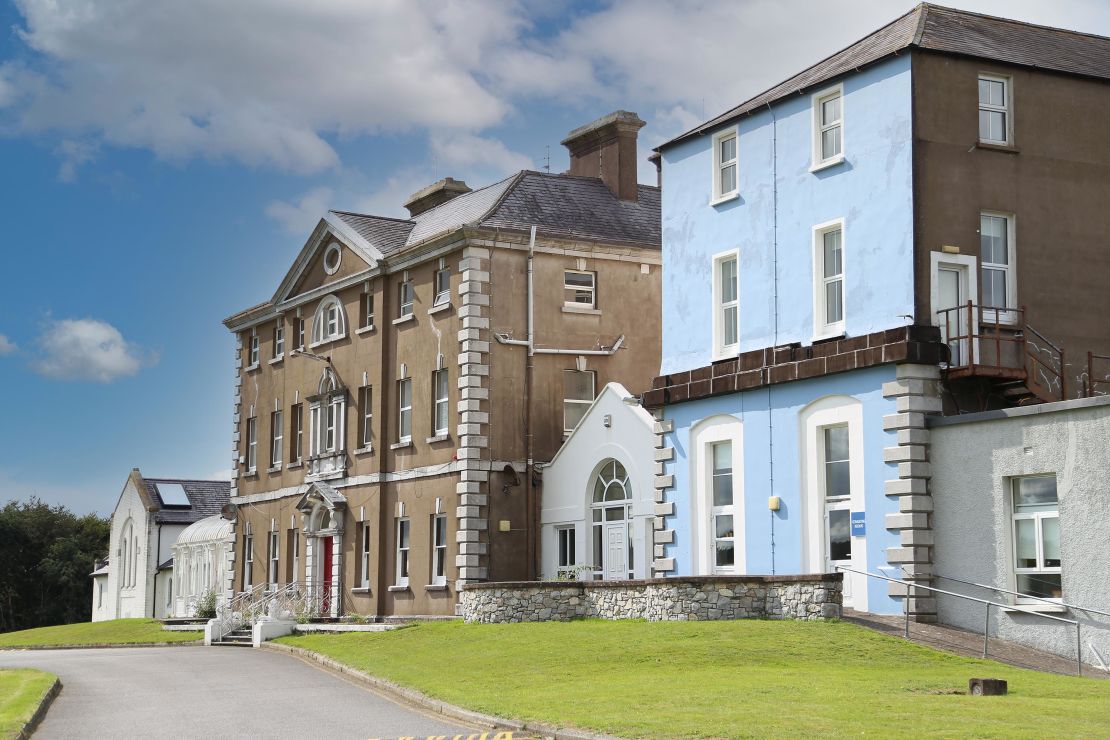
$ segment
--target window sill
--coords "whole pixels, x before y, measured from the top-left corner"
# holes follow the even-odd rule
[[[429,437],[424,441],[428,444],[438,443],[451,440],[449,434],[445,433]]]
[[[427,311],[428,315],[431,315],[443,312],[448,310],[452,307],[450,302],[437,305]]]
[[[392,593],[407,592],[411,592],[410,586],[406,584],[404,585],[397,585],[389,586],[387,590]]]
[[[1017,603],[1010,606],[1001,608],[1003,612],[1010,613],[1032,612],[1041,613],[1065,613],[1069,610],[1063,604],[1049,604],[1043,603],[1025,604]]]
[[[346,338],[347,334],[343,333],[334,337],[317,342],[308,344],[308,349],[312,350],[327,346],[341,340]]]
[[[249,469],[242,474],[242,478],[258,479],[258,473],[257,469]]]
[[[363,335],[374,331],[376,327],[372,324],[363,327],[356,330],[356,335]]]
[[[284,358],[284,353],[277,356],[268,361],[268,365],[275,365],[283,362]]]
[[[561,309],[564,313],[595,315],[601,315],[602,311],[596,308],[569,304],[564,304]]]
[[[352,594],[362,594],[369,595],[371,592],[369,587],[360,587],[356,588],[352,588],[351,591]]]
[[[411,439],[405,440],[389,445],[391,450],[397,450],[413,448],[414,445]]]
[[[710,206],[715,206],[738,199],[739,195],[738,190],[730,193],[711,199],[709,203]]]
[[[276,465],[269,467],[266,472],[269,473],[276,473],[282,471],[282,466],[280,463]]]
[[[1016,146],[1008,144],[1003,144],[979,141],[975,144],[975,148],[1011,154],[1017,154],[1021,152]]]
[[[394,319],[391,323],[395,326],[414,321],[415,319],[415,313],[410,313],[410,314]]]
[[[251,373],[260,370],[260,363],[255,363],[244,368],[244,372]]]
[[[738,345],[730,345],[730,346],[715,352],[712,357],[712,362],[717,362],[737,358],[739,355]]]
[[[438,592],[447,591],[447,584],[430,584],[425,586],[425,591],[434,592]]]
[[[371,445],[364,446],[366,447],[357,448],[352,451],[352,454],[358,455],[362,455],[369,454],[373,453],[373,449]]]
[[[843,339],[847,336],[843,328],[839,328],[816,334],[812,337],[811,342],[818,342],[836,339]]]
[[[837,156],[812,165],[809,169],[809,173],[814,173],[828,169],[844,163],[846,160],[845,156],[842,154]]]
[[[303,464],[302,460],[297,460],[297,461],[290,463],[286,466],[286,469],[289,470],[300,468]]]

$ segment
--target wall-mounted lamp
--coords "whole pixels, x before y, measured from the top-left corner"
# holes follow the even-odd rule
[[[612,417],[609,413],[603,416],[602,420],[604,428],[612,428]]]
[[[773,512],[779,511],[781,507],[781,500],[779,496],[770,496],[768,499],[768,509]]]

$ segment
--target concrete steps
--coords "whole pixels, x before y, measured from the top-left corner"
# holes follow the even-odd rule
[[[248,628],[240,628],[229,633],[219,640],[213,642],[213,646],[252,647],[253,647],[253,637],[252,630]]]

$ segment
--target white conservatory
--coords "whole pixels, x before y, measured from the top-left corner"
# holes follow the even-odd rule
[[[173,577],[174,599],[173,616],[178,618],[193,617],[199,600],[208,592],[214,592],[218,598],[223,595],[228,583],[228,575],[231,571],[234,548],[233,522],[217,515],[199,520],[184,530],[173,547]]]

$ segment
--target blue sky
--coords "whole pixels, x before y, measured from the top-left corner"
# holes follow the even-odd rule
[[[0,294],[0,386],[8,390],[0,415],[0,502],[34,495],[79,511],[110,512],[132,466],[151,476],[210,477],[227,474],[231,462],[232,340],[221,319],[269,297],[324,209],[335,207],[401,216],[406,195],[442,176],[460,177],[477,187],[523,167],[542,168],[547,147],[555,172],[568,163],[559,142],[568,130],[617,108],[636,110],[648,123],[641,135],[642,151],[846,45],[914,6],[901,0],[686,2],[363,2],[352,0],[163,3],[151,0],[20,0],[0,4],[0,204],[3,290]],[[1045,3],[1034,0],[953,0],[950,5],[1110,35],[1110,4],[1099,0]],[[828,15],[826,24],[796,22],[817,12]],[[654,181],[644,162],[640,179]]]

